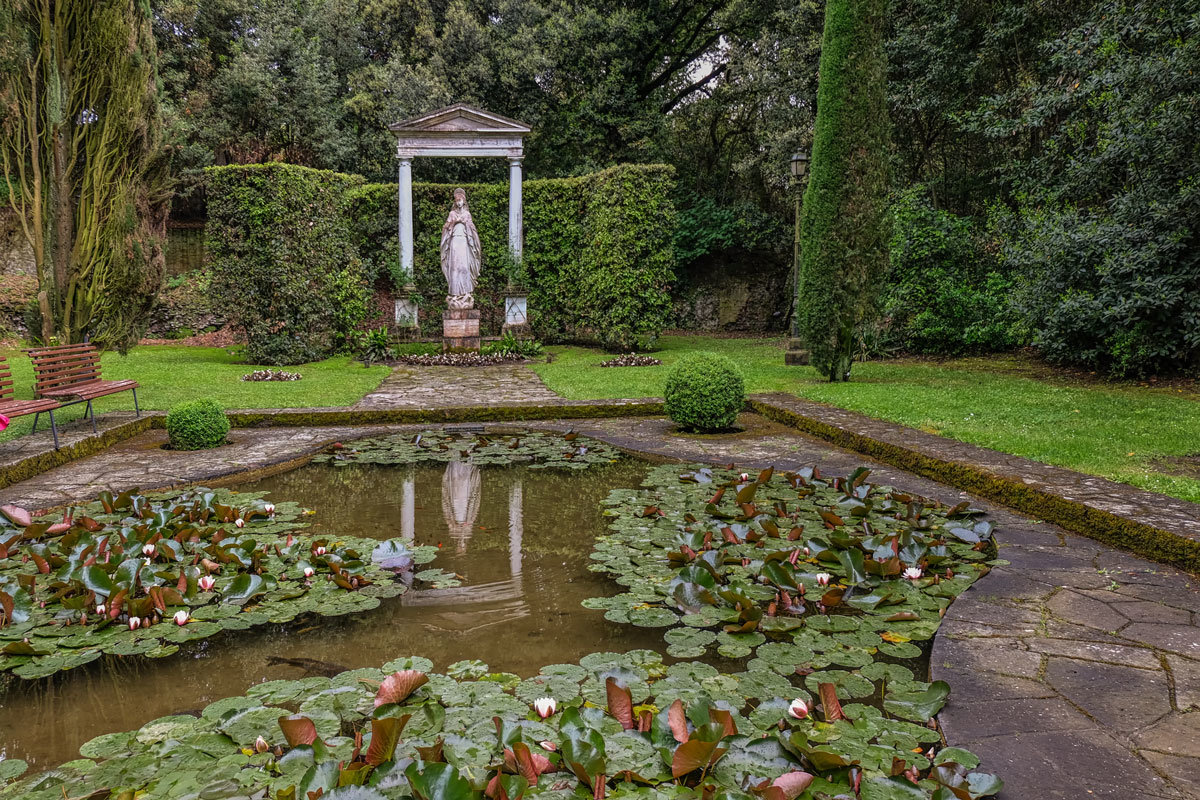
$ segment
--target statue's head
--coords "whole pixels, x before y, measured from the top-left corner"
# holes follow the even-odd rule
[[[453,193],[453,205],[457,208],[465,208],[467,204],[466,197],[466,191],[462,188],[456,188]]]

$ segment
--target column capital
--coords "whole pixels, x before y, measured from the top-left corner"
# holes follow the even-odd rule
[[[520,166],[522,162],[524,157],[523,155],[515,156],[510,155],[506,157],[508,162],[512,166]]]

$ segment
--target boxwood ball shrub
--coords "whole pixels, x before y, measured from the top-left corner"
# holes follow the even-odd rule
[[[731,427],[744,406],[746,398],[744,380],[741,372],[730,358],[718,354],[702,352],[689,355],[676,364],[668,375],[664,390],[665,407],[670,418],[686,430],[713,431]]]
[[[202,399],[180,403],[169,410],[166,420],[166,426],[170,448],[177,450],[195,450],[211,448],[224,444],[230,428],[230,424],[222,408],[216,401],[209,399]]]

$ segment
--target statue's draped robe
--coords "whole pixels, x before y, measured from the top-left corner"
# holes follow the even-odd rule
[[[481,263],[481,249],[479,237],[468,208],[464,204],[462,208],[455,207],[451,209],[444,227],[440,245],[441,265],[448,284],[447,296],[468,296],[473,294],[476,282],[480,273]]]

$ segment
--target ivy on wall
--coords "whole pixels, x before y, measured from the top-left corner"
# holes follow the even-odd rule
[[[336,308],[346,304],[346,284],[401,290],[397,234],[397,190],[395,184],[363,184],[361,178],[281,164],[209,168],[208,256],[225,296],[246,320],[251,358],[266,363],[293,363],[333,351],[350,319]],[[524,258],[519,279],[528,291],[534,334],[547,341],[587,340],[622,349],[648,345],[667,324],[674,267],[675,212],[670,196],[675,170],[663,165],[622,165],[582,177],[525,181],[523,188]],[[415,299],[419,302],[423,336],[440,336],[446,288],[439,255],[440,236],[455,185],[417,184],[413,186]],[[508,184],[464,184],[481,241],[484,261],[475,297],[485,331],[497,331],[503,321],[503,296],[512,272],[507,253]]]

